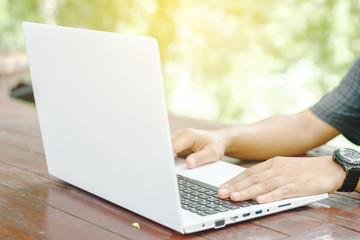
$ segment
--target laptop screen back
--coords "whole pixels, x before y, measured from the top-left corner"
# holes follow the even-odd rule
[[[179,196],[174,169],[174,163],[167,117],[157,42],[153,38],[124,35],[120,34],[52,26],[25,22],[23,25],[31,75],[49,173],[65,181],[182,233]]]

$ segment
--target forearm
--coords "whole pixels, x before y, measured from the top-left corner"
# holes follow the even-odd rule
[[[246,159],[265,159],[277,156],[293,156],[302,154],[311,149],[325,143],[339,134],[339,132],[313,114],[310,109],[296,114],[286,115],[280,115],[274,116],[253,124],[222,129],[217,131],[225,140],[226,144],[226,149],[225,154],[229,156]]]

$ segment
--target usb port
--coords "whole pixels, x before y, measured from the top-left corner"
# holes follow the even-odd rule
[[[262,212],[262,210],[259,210],[254,213],[256,214],[261,214]]]
[[[250,213],[247,213],[242,215],[244,216],[242,217],[246,217],[250,216]]]

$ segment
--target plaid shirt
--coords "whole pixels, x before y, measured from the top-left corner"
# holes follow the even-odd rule
[[[347,74],[336,88],[335,88],[329,93],[324,96],[320,101],[310,108],[311,111],[320,118],[340,131],[344,136],[355,144],[360,145],[360,56],[350,69]]]

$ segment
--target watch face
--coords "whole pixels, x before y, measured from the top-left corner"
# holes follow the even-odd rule
[[[348,163],[353,164],[360,164],[360,153],[352,149],[346,148],[340,149],[340,152],[339,152],[342,157],[342,160]]]

